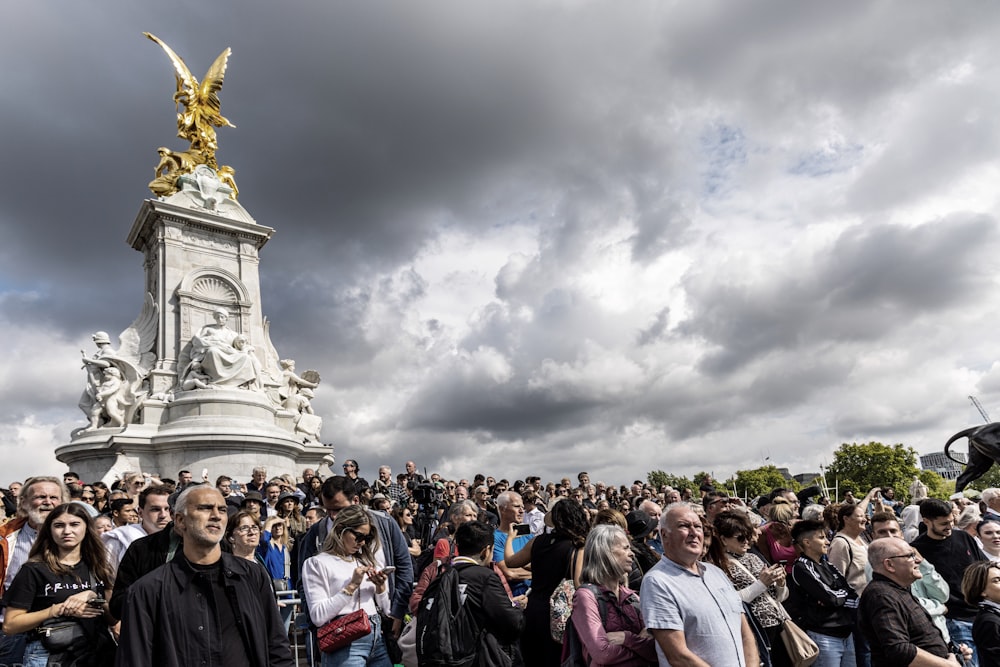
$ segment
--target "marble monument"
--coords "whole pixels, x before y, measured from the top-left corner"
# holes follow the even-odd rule
[[[282,473],[333,461],[333,447],[321,443],[322,420],[310,405],[321,378],[313,369],[296,374],[294,360],[281,359],[270,338],[269,323],[262,310],[259,277],[259,253],[275,230],[257,223],[239,202],[231,166],[217,167],[215,128],[231,124],[219,114],[219,94],[230,49],[219,56],[201,84],[192,77],[181,59],[156,37],[146,34],[167,52],[177,72],[178,94],[178,136],[191,141],[189,150],[176,153],[161,146],[155,180],[148,185],[156,198],[143,201],[126,240],[144,259],[143,303],[137,318],[119,335],[117,349],[103,330],[92,336],[97,351],[83,353],[84,385],[79,405],[86,423],[72,432],[69,443],[56,448],[56,457],[86,479],[100,479],[110,471],[134,470],[172,476],[182,468],[247,479],[255,465]]]

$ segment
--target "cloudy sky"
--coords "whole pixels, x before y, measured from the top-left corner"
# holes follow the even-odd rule
[[[373,2],[26,2],[8,6],[0,30],[0,329],[6,353],[0,361],[0,481],[64,469],[51,454],[85,418],[76,406],[85,379],[77,358],[95,330],[124,330],[142,306],[142,257],[124,242],[157,162],[156,146],[187,147],[174,136],[173,75],[164,53],[140,34],[152,31],[173,47],[199,77],[224,47],[233,47],[221,109],[238,128],[219,130],[219,162],[235,166],[243,204],[259,222],[278,230],[261,255],[263,304],[278,351],[325,378],[314,402],[340,458],[358,458],[364,475],[382,461],[399,470],[407,457],[443,474],[553,477],[587,468],[595,478],[623,482],[657,469],[688,474],[705,469],[722,477],[769,459],[796,472],[817,470],[841,442],[873,439],[935,452],[952,433],[979,421],[966,396],[974,394],[1000,418],[1000,347],[992,330],[1000,305],[998,203],[1000,168],[1000,6],[996,3],[882,2]]]

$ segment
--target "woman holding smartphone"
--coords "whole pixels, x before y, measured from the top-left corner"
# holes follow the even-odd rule
[[[15,576],[5,599],[6,607],[3,630],[7,636],[28,632],[24,661],[25,667],[44,667],[49,663],[50,651],[42,641],[43,633],[42,627],[79,625],[71,630],[79,636],[72,646],[60,651],[75,660],[74,665],[85,667],[108,664],[108,656],[101,651],[111,642],[107,623],[112,622],[103,593],[111,587],[112,577],[105,548],[89,520],[87,509],[75,502],[58,506],[50,512],[36,538],[28,559]],[[54,648],[51,653],[58,659]]]
[[[380,549],[378,533],[366,510],[361,505],[352,505],[338,512],[320,552],[305,561],[302,574],[302,583],[311,620],[319,628],[333,619],[361,608],[368,614],[372,631],[348,645],[322,656],[321,667],[392,667],[382,636],[379,609],[388,610],[390,606],[387,582],[387,570],[378,570],[375,555]]]
[[[725,572],[738,592],[743,602],[747,604],[754,619],[766,634],[771,648],[769,655],[771,664],[777,667],[788,667],[792,664],[780,638],[781,627],[788,616],[781,604],[788,596],[784,563],[769,565],[749,550],[753,544],[754,527],[744,512],[725,511],[717,515],[713,523],[716,535],[709,550],[709,560]]]

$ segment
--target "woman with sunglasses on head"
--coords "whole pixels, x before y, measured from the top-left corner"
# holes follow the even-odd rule
[[[780,638],[781,626],[788,617],[780,603],[787,599],[786,574],[782,564],[769,565],[751,551],[755,529],[746,514],[738,511],[727,510],[716,516],[713,524],[715,536],[709,549],[709,561],[721,568],[728,576],[752,615],[766,635],[771,648],[769,661],[776,667],[790,666],[791,662]]]
[[[5,597],[6,606],[3,630],[7,636],[28,632],[23,664],[27,667],[46,667],[51,656],[54,664],[59,664],[59,655],[43,643],[41,626],[79,624],[79,636],[61,653],[79,667],[87,667],[108,663],[109,657],[105,652],[111,640],[107,627],[112,620],[103,594],[112,587],[112,575],[104,545],[90,524],[87,509],[77,502],[58,506],[50,512],[39,531],[26,562],[17,573]]]
[[[304,562],[301,578],[311,621],[319,628],[337,617],[348,614],[360,608],[367,612],[371,625],[371,632],[332,652],[323,654],[321,667],[392,667],[382,636],[379,609],[390,610],[387,580],[387,574],[381,571],[376,555],[381,549],[377,530],[367,511],[359,505],[350,505],[337,513],[321,551]]]

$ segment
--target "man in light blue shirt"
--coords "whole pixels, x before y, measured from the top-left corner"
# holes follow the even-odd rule
[[[722,570],[712,564],[700,562],[704,546],[704,536],[701,520],[687,504],[677,503],[667,507],[661,518],[659,529],[665,556],[644,576],[641,600],[642,613],[647,627],[657,643],[657,654],[660,667],[683,664],[717,667],[757,666],[759,662],[756,641],[745,617],[740,597]]]

